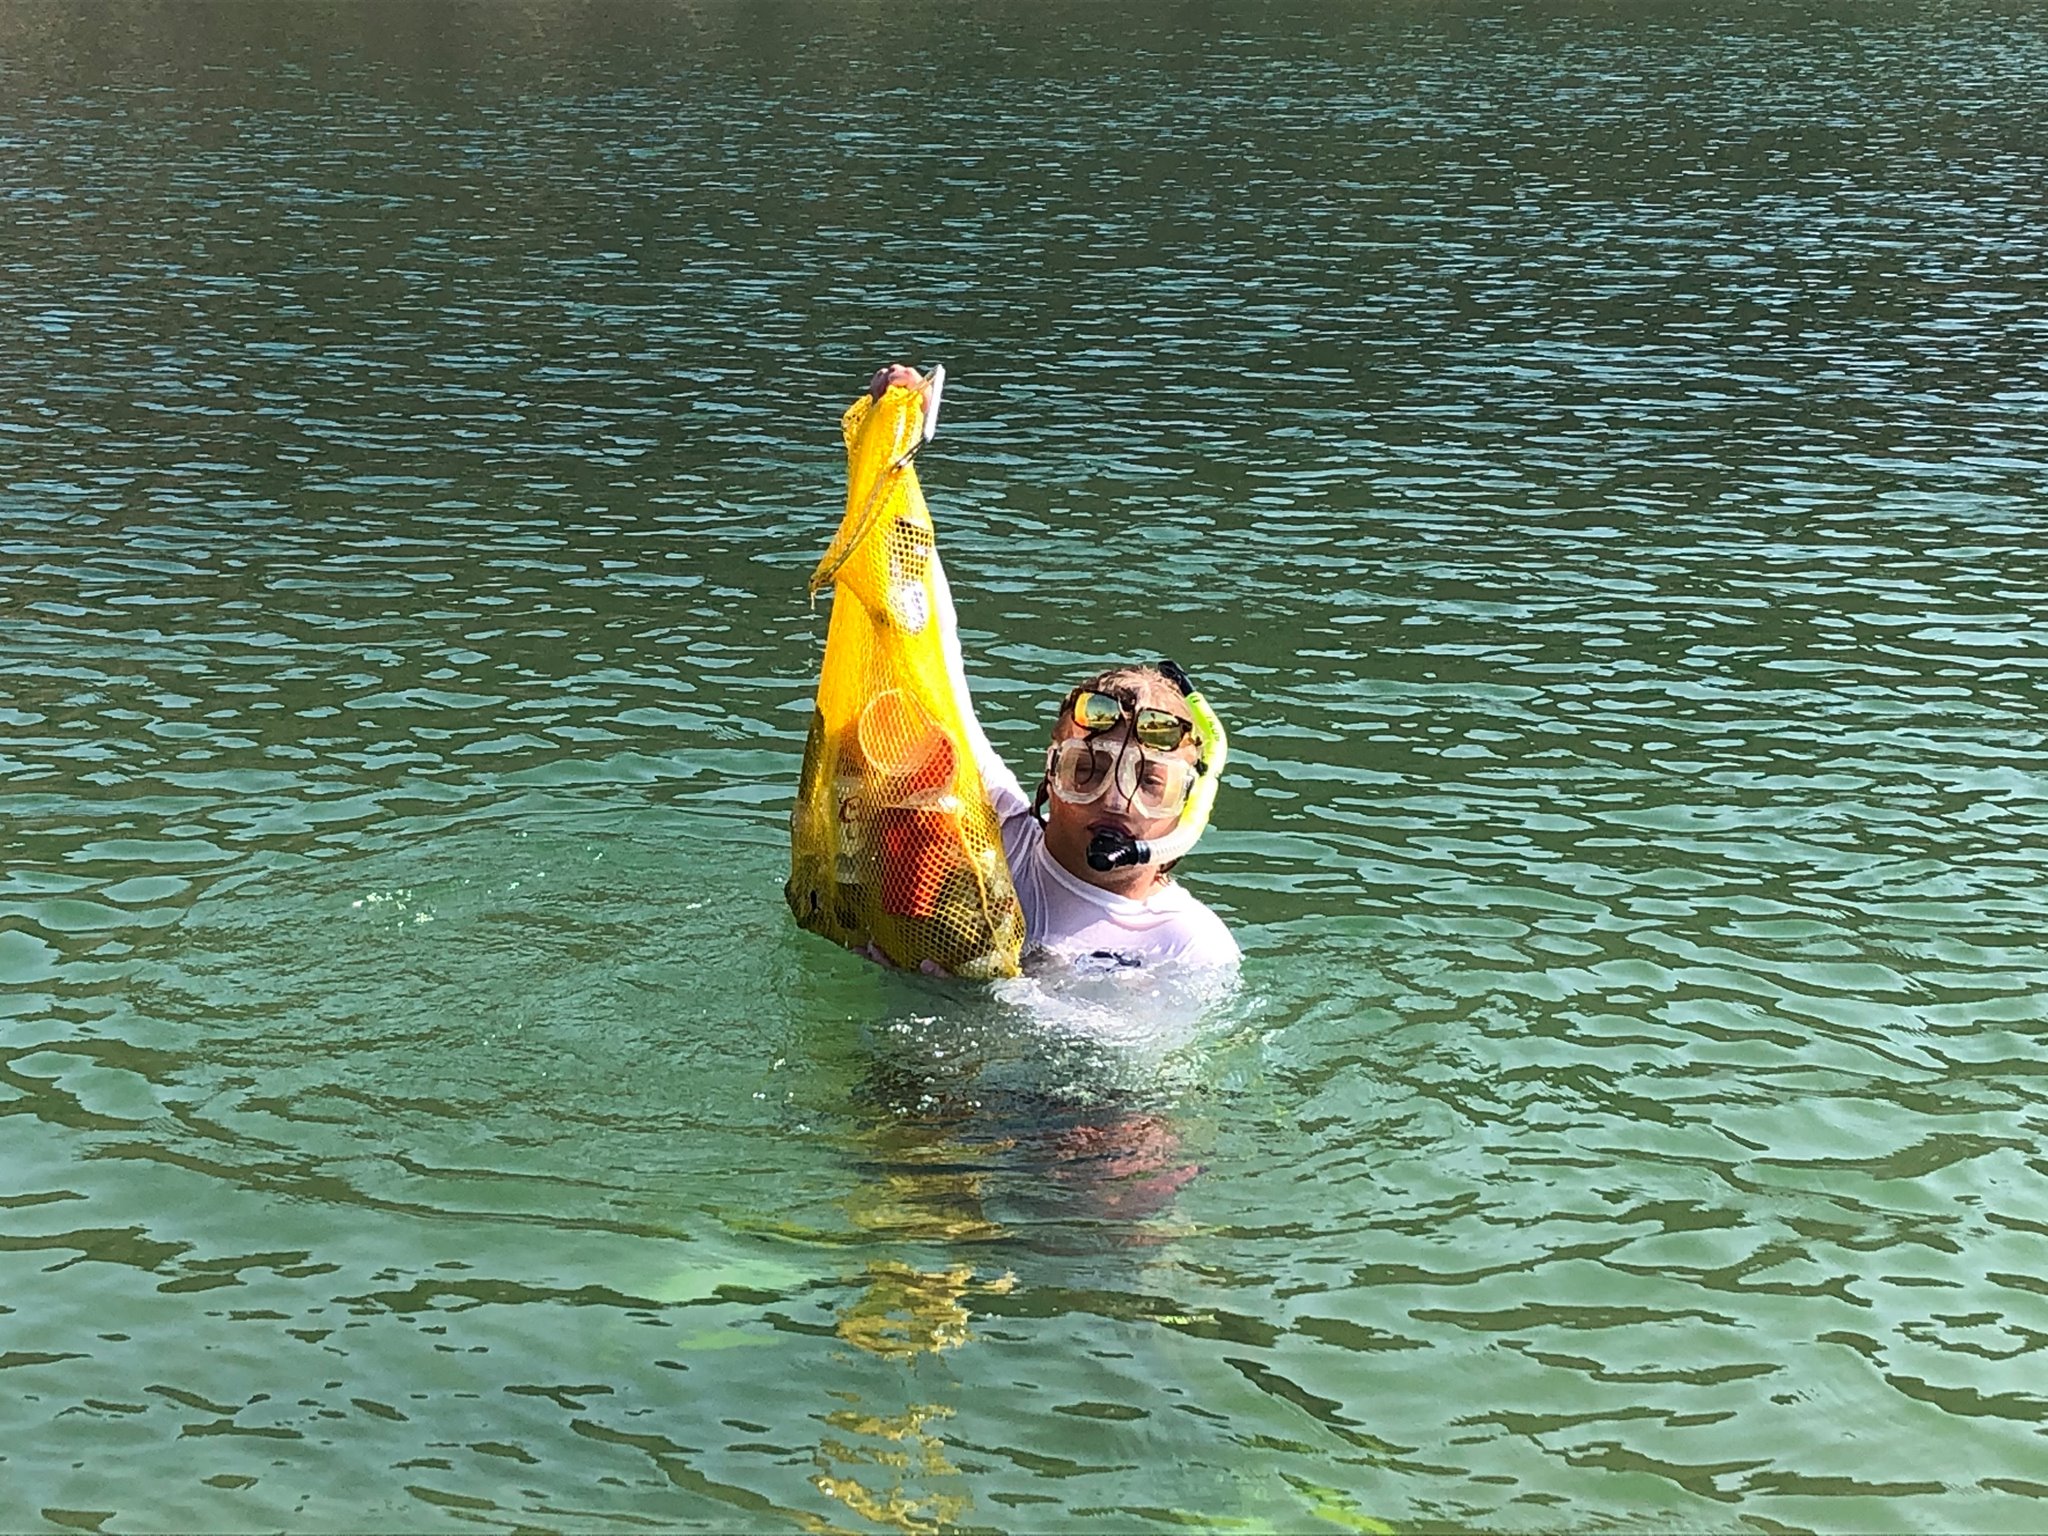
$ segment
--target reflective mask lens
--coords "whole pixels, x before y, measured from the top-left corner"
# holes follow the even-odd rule
[[[1179,814],[1196,777],[1194,765],[1183,758],[1157,756],[1141,749],[1118,752],[1089,738],[1071,738],[1054,744],[1048,751],[1048,773],[1053,793],[1071,805],[1090,805],[1105,798],[1112,786],[1138,815],[1150,819]]]
[[[1167,710],[1153,707],[1132,708],[1112,695],[1083,690],[1076,695],[1071,711],[1073,719],[1084,731],[1093,734],[1112,729],[1128,715],[1133,716],[1136,737],[1143,746],[1169,752],[1177,748],[1192,730],[1192,723]]]

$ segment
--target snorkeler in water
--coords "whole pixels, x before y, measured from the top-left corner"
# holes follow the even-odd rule
[[[1116,862],[1119,850],[1168,840],[1198,779],[1202,743],[1188,711],[1185,675],[1170,664],[1116,668],[1090,677],[1070,691],[1055,723],[1038,792],[1028,800],[1016,776],[994,752],[976,720],[967,721],[974,754],[1000,822],[1007,861],[1025,919],[1027,943],[1089,968],[1237,964],[1240,949],[1220,918],[1169,874],[1171,861]]]

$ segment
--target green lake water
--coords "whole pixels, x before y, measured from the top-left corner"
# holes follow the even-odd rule
[[[2029,4],[1320,3],[72,4],[0,2],[0,1529],[109,1531],[2038,1531],[2048,1526],[2048,767],[2042,714],[2048,657],[2048,20]],[[1215,827],[1183,872],[1246,949],[1236,988],[1037,977],[986,988],[887,974],[796,930],[781,902],[789,808],[825,625],[802,586],[839,513],[839,410],[889,358],[949,367],[943,429],[922,460],[989,733],[1022,766],[1075,676],[1130,655],[1185,662],[1235,732]]]

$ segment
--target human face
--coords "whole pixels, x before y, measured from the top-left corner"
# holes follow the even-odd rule
[[[1098,872],[1087,864],[1087,847],[1098,832],[1111,830],[1136,840],[1155,840],[1172,831],[1178,821],[1179,799],[1169,808],[1158,803],[1161,796],[1146,789],[1162,778],[1191,778],[1198,748],[1191,734],[1168,752],[1146,746],[1135,737],[1136,709],[1161,709],[1185,718],[1185,704],[1171,689],[1149,681],[1123,700],[1127,709],[1114,727],[1090,733],[1074,721],[1071,712],[1063,713],[1052,738],[1055,753],[1067,742],[1084,742],[1116,765],[1100,795],[1083,805],[1054,792],[1047,800],[1046,849],[1063,869],[1090,883],[1125,894],[1141,895],[1160,879],[1160,871],[1149,865]],[[1162,775],[1158,766],[1168,760],[1181,765]]]

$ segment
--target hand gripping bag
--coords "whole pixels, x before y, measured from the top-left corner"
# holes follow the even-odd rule
[[[934,528],[910,458],[931,433],[942,369],[922,389],[896,385],[854,401],[840,422],[849,460],[844,520],[809,582],[811,597],[830,584],[833,598],[825,650],[791,826],[791,873],[784,892],[799,925],[857,951],[874,951],[896,966],[916,969],[928,962],[955,976],[986,978],[1017,973],[1024,927],[994,815],[965,727],[970,709],[947,658],[958,651],[951,603],[936,576]]]

